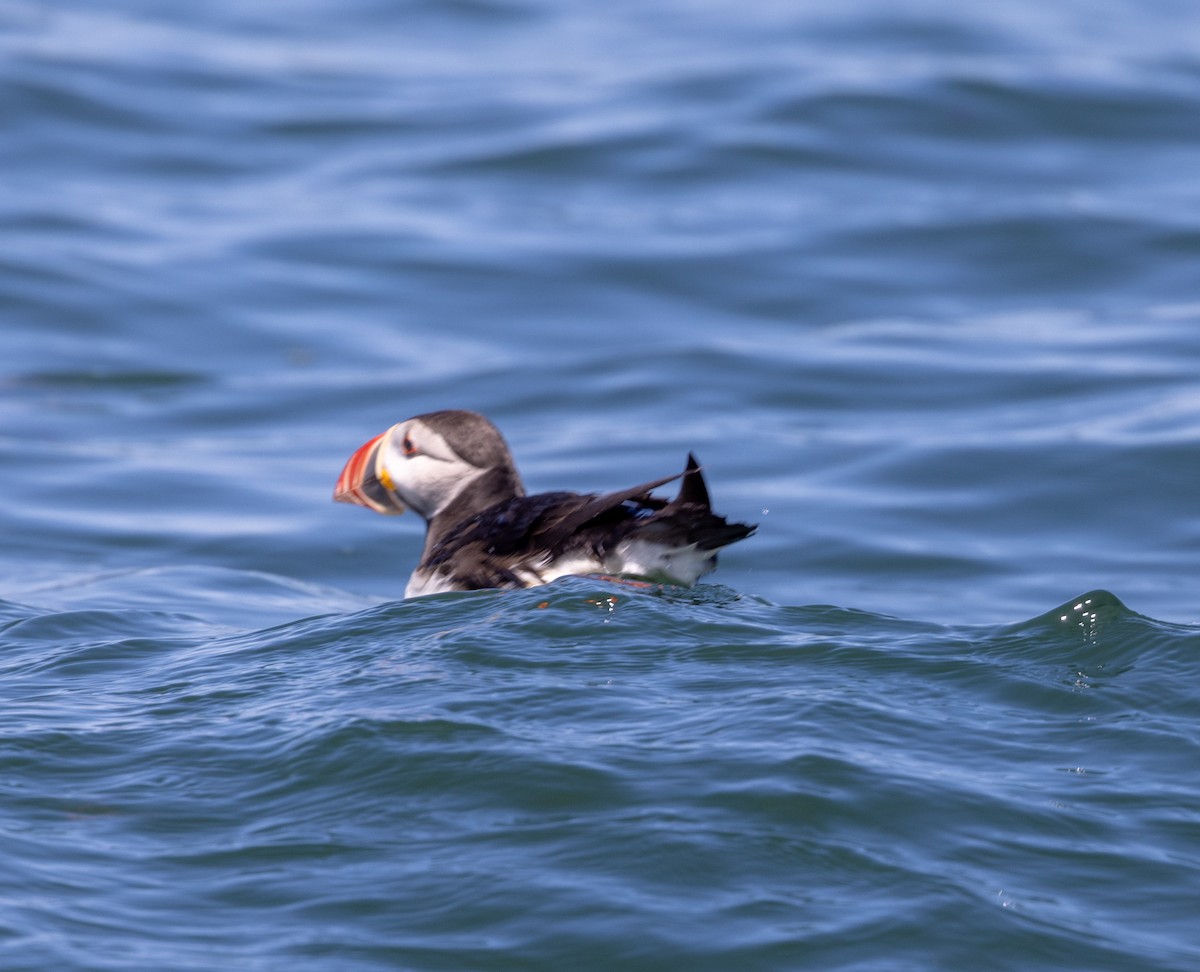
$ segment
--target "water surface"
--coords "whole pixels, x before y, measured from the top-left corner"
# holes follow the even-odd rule
[[[1199,12],[1186,3],[1013,3],[948,11],[934,4],[654,3],[213,3],[189,10],[118,0],[107,5],[0,3],[0,462],[0,967],[7,969],[956,969],[1192,970],[1200,961],[1200,801],[1196,793],[1200,435]],[[398,600],[422,540],[418,521],[381,519],[328,501],[340,466],[356,446],[401,418],[436,407],[475,407],[501,424],[531,489],[612,489],[672,473],[696,450],[720,513],[761,526],[695,591],[637,590],[576,578],[536,591]]]

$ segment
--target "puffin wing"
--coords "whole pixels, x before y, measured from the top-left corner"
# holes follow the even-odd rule
[[[577,523],[588,524],[612,509],[618,521],[633,519],[634,513],[621,505],[627,497],[645,494],[658,483],[654,483],[604,496],[557,492],[516,497],[498,504],[461,523],[443,537],[424,555],[419,570],[448,573],[454,576],[458,589],[513,588],[530,586],[530,573],[536,577],[549,560],[579,543]],[[666,505],[665,501],[652,501],[657,509]]]
[[[679,473],[625,489],[605,494],[573,494],[570,502],[563,502],[557,509],[547,512],[544,524],[536,532],[537,540],[548,547],[555,548],[564,543],[579,530],[605,514],[631,501],[650,509],[660,509],[667,506],[667,502],[650,496],[651,491],[661,486],[681,478],[686,473]]]
[[[424,564],[436,566],[465,548],[475,546],[488,555],[506,555],[526,547],[538,532],[538,524],[548,515],[565,506],[573,507],[577,501],[587,498],[566,492],[554,492],[513,498],[499,503],[460,523],[439,540],[424,560]]]
[[[449,531],[423,558],[421,570],[451,570],[464,588],[529,586],[529,574],[537,575],[547,562],[570,552],[586,551],[603,561],[607,552],[632,535],[661,547],[713,550],[753,533],[755,526],[730,523],[713,513],[699,463],[690,453],[685,471],[603,495],[556,492],[516,497],[488,508]],[[670,501],[650,494],[660,486],[682,479],[678,496]]]

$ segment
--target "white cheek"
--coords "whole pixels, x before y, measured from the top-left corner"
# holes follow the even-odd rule
[[[392,450],[381,456],[380,466],[386,477],[380,474],[380,479],[397,493],[405,504],[427,520],[436,515],[456,498],[467,485],[485,472],[461,462],[445,462],[423,455],[408,457],[399,456]]]
[[[400,465],[405,459],[403,451],[404,430],[399,426],[393,426],[384,440],[380,449],[378,463],[384,468],[389,470]]]
[[[435,515],[447,506],[472,482],[484,474],[485,470],[459,464],[455,465],[435,460],[423,460],[429,465],[425,468],[429,471],[428,479],[423,482],[432,484],[432,488],[426,487],[426,493],[436,505],[430,515]]]

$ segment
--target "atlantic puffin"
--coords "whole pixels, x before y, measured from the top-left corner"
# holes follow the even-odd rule
[[[505,440],[495,425],[481,414],[464,410],[442,410],[419,415],[394,425],[356,450],[340,473],[333,500],[356,504],[383,514],[399,514],[409,507],[426,521],[427,529],[422,555],[406,586],[405,597],[453,591],[526,588],[541,585],[566,575],[604,574],[688,586],[715,569],[718,549],[751,535],[757,526],[731,522],[713,513],[699,464],[690,452],[684,472],[611,493],[583,494],[562,491],[527,495]],[[653,489],[682,478],[679,494],[670,501],[650,495]]]

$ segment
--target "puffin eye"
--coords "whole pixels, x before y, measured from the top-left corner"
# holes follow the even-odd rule
[[[418,454],[418,450],[410,436],[406,435],[402,441],[402,452],[407,457],[411,457]]]

